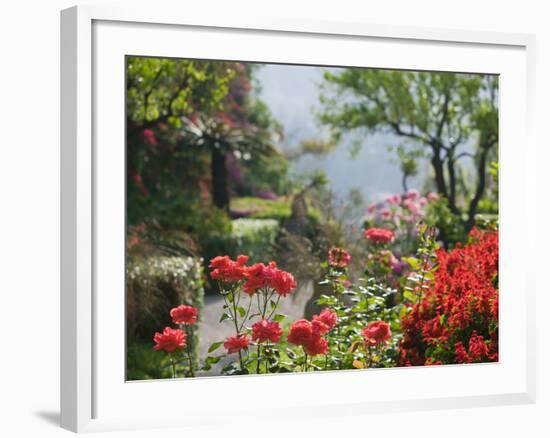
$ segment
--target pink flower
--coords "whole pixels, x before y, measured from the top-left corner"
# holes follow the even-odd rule
[[[390,230],[382,228],[369,228],[364,232],[364,236],[373,243],[378,244],[383,244],[392,242],[394,239],[394,233]]]
[[[439,199],[439,195],[438,194],[434,192],[429,192],[431,193],[428,193],[427,197],[430,202],[433,201],[435,201]]]
[[[252,325],[252,338],[254,341],[261,342],[268,341],[276,343],[280,340],[282,334],[282,330],[278,322],[265,320],[262,320]]]
[[[367,209],[368,214],[372,214],[378,207],[378,203],[374,202],[370,204],[369,205]]]
[[[172,318],[173,323],[178,324],[184,324],[191,325],[196,322],[198,313],[198,309],[191,306],[185,305],[181,305],[177,307],[170,310],[170,315]]]
[[[401,196],[398,194],[394,194],[386,199],[386,202],[391,205],[399,205],[401,202]]]
[[[155,145],[158,144],[158,141],[154,133],[151,129],[144,129],[142,133],[143,138],[145,142],[151,145]]]
[[[245,335],[237,335],[228,337],[223,344],[229,354],[237,353],[243,349],[248,348],[249,344],[249,338]]]
[[[403,203],[404,207],[405,207],[414,215],[418,215],[420,212],[420,207],[414,200],[410,199],[406,199]]]
[[[381,343],[385,343],[387,340],[391,338],[391,332],[390,325],[383,321],[375,321],[368,324],[362,331],[363,336],[367,345],[376,345]]]
[[[409,189],[411,190],[408,190],[405,196],[408,199],[413,201],[419,199],[420,195],[420,194],[417,190],[413,189]]]
[[[384,220],[387,220],[391,218],[392,214],[391,210],[388,208],[384,208],[379,211],[379,213],[380,217]]]
[[[156,332],[153,339],[156,344],[153,348],[156,350],[163,350],[169,353],[179,350],[184,348],[186,344],[186,334],[182,330],[178,329],[173,329],[169,327],[165,327],[162,333]]]

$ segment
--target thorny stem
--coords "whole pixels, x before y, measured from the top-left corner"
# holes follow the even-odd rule
[[[269,320],[273,315],[276,311],[278,307],[281,296],[279,295],[276,300],[275,305],[271,312],[270,313],[267,318]]]
[[[174,360],[174,359],[171,353],[169,353],[170,361],[171,359],[172,371],[172,378],[176,378],[177,377],[176,370],[176,366]]]
[[[189,364],[189,369],[190,375],[191,377],[195,377],[194,371],[193,362],[191,351],[191,341],[192,337],[191,328],[188,326],[186,326],[187,337],[188,341],[186,347]]]
[[[237,337],[239,337],[242,326],[239,329],[238,319],[237,312],[238,314],[237,307],[237,303],[235,299],[234,292],[233,294],[233,298],[232,303],[233,311],[232,318],[234,322]],[[239,358],[239,362],[241,370],[241,372],[244,368],[241,351],[239,350],[238,354]],[[246,314],[245,317],[243,321],[243,326],[246,321]],[[240,301],[240,293],[239,295],[239,303]]]
[[[258,374],[260,374],[260,358],[261,346],[259,342],[257,345],[257,355],[256,372]]]

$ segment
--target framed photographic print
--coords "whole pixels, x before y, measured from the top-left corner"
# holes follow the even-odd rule
[[[534,274],[522,254],[534,247],[533,235],[521,231],[534,221],[535,194],[533,120],[533,36],[272,19],[232,22],[208,16],[75,6],[62,14],[62,427],[76,431],[200,424],[212,420],[227,422],[236,413],[257,418],[274,409],[290,417],[320,415],[360,415],[373,412],[534,402]],[[261,407],[238,408],[255,393],[270,394]]]

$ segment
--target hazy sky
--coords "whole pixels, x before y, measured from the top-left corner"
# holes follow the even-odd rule
[[[401,191],[401,173],[397,164],[393,162],[395,155],[387,150],[387,146],[396,146],[400,140],[392,135],[377,134],[363,138],[360,152],[354,159],[349,156],[350,144],[341,144],[332,152],[322,157],[305,156],[293,163],[292,167],[295,172],[317,168],[324,170],[331,182],[333,190],[341,196],[346,196],[351,188],[360,189],[367,201],[392,193]],[[262,88],[261,96],[269,106],[273,114],[284,126],[285,138],[281,147],[290,147],[298,145],[303,139],[320,138],[327,138],[327,131],[319,126],[314,113],[320,109],[319,98],[319,85],[322,81],[324,68],[318,67],[275,65],[266,65],[258,71],[257,76]],[[408,187],[414,187],[415,183],[411,178]]]

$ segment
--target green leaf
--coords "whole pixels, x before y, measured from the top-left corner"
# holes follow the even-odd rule
[[[273,316],[273,320],[277,322],[282,322],[286,317],[285,315],[281,314],[276,314]]]
[[[220,323],[228,319],[232,319],[231,315],[227,313],[223,313],[221,316],[219,321]]]
[[[215,342],[211,344],[208,350],[208,353],[210,353],[214,351],[220,347],[223,343],[223,341],[219,341],[221,342]]]
[[[240,316],[243,317],[246,315],[246,311],[243,307],[239,306],[238,308],[237,306],[237,310]]]

